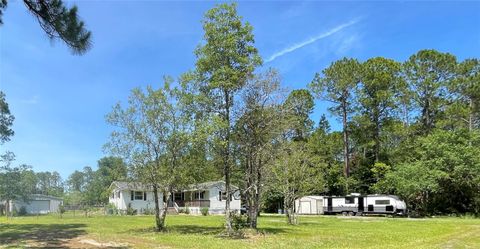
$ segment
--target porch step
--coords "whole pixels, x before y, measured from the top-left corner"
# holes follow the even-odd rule
[[[178,214],[178,211],[173,207],[168,207],[167,210],[167,214]]]

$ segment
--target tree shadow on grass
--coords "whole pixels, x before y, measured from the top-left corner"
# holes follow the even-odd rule
[[[83,224],[0,224],[0,245],[12,245],[24,243],[26,241],[33,246],[28,248],[67,248],[66,243],[72,239],[86,234],[84,228],[87,226]]]
[[[209,235],[213,236],[224,237],[223,235],[225,231],[224,227],[218,226],[218,227],[195,225],[173,225],[167,226],[165,231],[162,233],[180,234],[185,235],[189,234],[202,235]],[[268,234],[275,234],[286,233],[291,229],[285,228],[274,228],[271,227],[267,228],[259,228],[257,232],[265,235]],[[128,233],[152,233],[157,232],[153,226],[149,228],[140,228],[128,230]]]

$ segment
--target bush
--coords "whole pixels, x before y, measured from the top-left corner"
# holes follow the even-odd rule
[[[207,216],[209,212],[209,208],[207,207],[202,207],[200,210],[200,211],[203,216]]]
[[[23,216],[27,215],[27,211],[25,206],[21,206],[19,209],[18,214],[17,212],[18,216]]]
[[[109,215],[115,215],[119,213],[118,210],[114,204],[110,203],[105,207],[106,209],[106,214]]]
[[[63,205],[59,205],[59,207],[58,211],[61,217],[65,212],[66,211],[64,205],[62,204]]]
[[[130,203],[127,208],[127,215],[135,215],[137,214],[137,210],[132,208]]]
[[[144,215],[153,215],[154,213],[154,209],[150,208],[148,208],[148,207],[144,209],[143,212]]]
[[[186,209],[184,211],[186,212],[184,213],[188,215],[189,213],[190,215],[190,208],[188,206],[184,208]]]
[[[234,211],[234,212],[231,213],[232,221],[232,228],[236,231],[242,230],[248,226],[247,219],[247,215],[243,215],[238,213]]]

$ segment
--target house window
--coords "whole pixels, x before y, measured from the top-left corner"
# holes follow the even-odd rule
[[[200,191],[202,192],[195,192],[194,195],[195,200],[203,200],[205,197],[205,191]]]
[[[354,204],[355,202],[355,197],[345,197],[345,204]]]
[[[134,194],[134,200],[144,200],[144,192],[139,191],[135,191]]]
[[[115,193],[112,193],[111,199],[112,197],[112,199],[115,198]]]
[[[118,191],[116,192],[117,198],[120,198],[120,191]]]
[[[184,193],[174,193],[174,200],[184,200]]]
[[[375,204],[378,205],[388,205],[390,204],[390,200],[375,200]]]
[[[227,200],[227,193],[222,191],[219,191],[219,200],[224,201],[222,200]],[[230,197],[230,201],[232,201],[232,194]]]

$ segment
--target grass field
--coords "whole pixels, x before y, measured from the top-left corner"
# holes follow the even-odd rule
[[[0,218],[0,248],[22,248],[26,247],[43,248],[96,248],[100,247],[109,248],[220,248],[224,249],[245,248],[480,248],[480,219],[448,218],[414,219],[396,218],[316,216],[300,216],[300,225],[288,227],[283,216],[273,215],[262,216],[259,221],[261,234],[250,234],[244,239],[227,239],[219,236],[222,230],[222,216],[189,216],[183,215],[167,216],[168,232],[160,233],[153,232],[153,216],[96,216],[87,218],[69,214],[62,218],[55,215],[34,217],[16,217],[8,220],[4,217]]]

